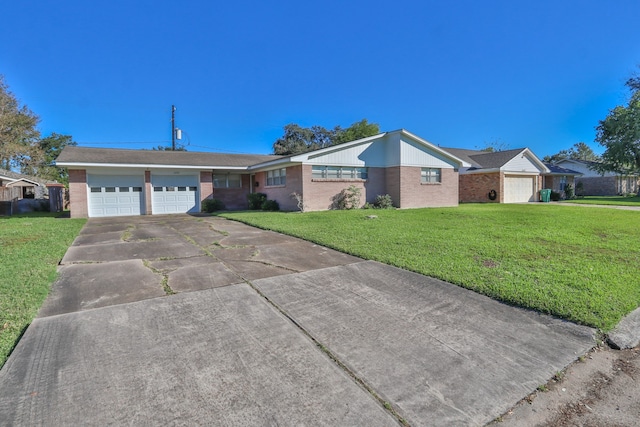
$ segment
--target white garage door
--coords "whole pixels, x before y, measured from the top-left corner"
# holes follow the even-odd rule
[[[199,206],[197,194],[198,176],[172,175],[155,175],[151,177],[153,190],[152,203],[152,210],[153,214],[188,213],[199,211]]]
[[[518,203],[535,201],[535,177],[527,176],[505,176],[504,186],[505,190],[505,194],[504,203]]]
[[[88,211],[89,217],[104,217],[117,216],[140,215],[143,211],[143,203],[142,193],[144,178],[141,176],[132,176],[94,175],[90,174],[87,179],[88,187]]]

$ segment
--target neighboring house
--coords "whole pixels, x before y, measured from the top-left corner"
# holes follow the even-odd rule
[[[539,201],[539,190],[543,188],[543,175],[551,172],[528,148],[491,152],[451,148],[443,148],[447,151],[471,165],[469,167],[461,168],[459,172],[460,181],[459,186],[460,202],[521,203]]]
[[[47,185],[58,184],[54,181],[46,180],[31,176],[17,173],[4,169],[0,169],[0,187],[15,188],[20,188],[19,199],[42,199],[48,197]]]
[[[57,182],[17,173],[4,169],[0,169],[0,215],[10,215],[15,213],[46,209],[53,211],[57,211],[62,210],[63,190],[63,186]]]
[[[579,172],[556,165],[547,163],[544,164],[551,171],[543,175],[543,188],[551,190],[560,194],[562,198],[566,197],[565,192],[567,185],[572,185],[575,194],[575,183],[576,177],[583,175]]]
[[[633,193],[637,194],[640,188],[640,176],[637,174],[620,174],[613,172],[608,172],[601,174],[593,169],[598,164],[595,162],[570,159],[564,159],[554,163],[562,167],[569,168],[582,174],[582,176],[576,178],[576,186],[581,182],[583,187],[581,195],[594,196],[606,196]]]
[[[323,210],[331,208],[337,195],[352,184],[361,190],[361,203],[374,202],[377,195],[389,194],[398,208],[458,206],[458,170],[471,165],[452,154],[404,130],[398,130],[298,155],[280,156],[87,148],[74,146],[66,146],[56,161],[56,165],[68,168],[71,217],[88,217],[198,212],[202,201],[209,198],[220,199],[228,209],[247,209],[247,194],[259,192],[267,194],[268,199],[277,200],[282,210],[297,210],[296,202],[291,196],[292,192],[302,195],[307,210]]]

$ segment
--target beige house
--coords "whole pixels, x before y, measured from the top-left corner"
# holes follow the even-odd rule
[[[361,189],[361,204],[374,201],[377,195],[389,194],[398,208],[458,206],[459,169],[472,166],[468,162],[405,130],[398,130],[302,154],[288,156],[254,155],[89,148],[70,146],[65,147],[55,163],[59,166],[68,168],[71,212],[72,217],[92,217],[200,212],[202,200],[214,198],[221,200],[228,209],[247,209],[247,194],[259,192],[278,202],[282,210],[297,210],[297,205],[291,193],[302,195],[307,210],[323,210],[332,208],[336,196],[351,185]]]

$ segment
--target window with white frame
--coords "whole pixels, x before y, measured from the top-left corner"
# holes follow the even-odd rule
[[[213,184],[214,188],[241,188],[241,174],[213,174]]]
[[[282,186],[286,185],[286,168],[279,169],[267,171],[267,186]]]
[[[421,168],[421,183],[441,183],[441,168]]]
[[[349,179],[358,180],[364,180],[368,179],[368,169],[365,167],[344,167],[336,166],[316,165],[312,167],[312,178],[319,179],[332,179],[351,180]]]

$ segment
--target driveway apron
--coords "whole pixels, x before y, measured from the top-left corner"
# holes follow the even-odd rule
[[[251,425],[483,425],[498,417],[594,345],[594,330],[503,304],[450,284],[371,261],[366,261],[301,240],[216,217],[180,215],[90,219],[61,262],[59,277],[35,321],[31,324],[0,373],[0,425],[68,425],[141,424],[246,426]]]

